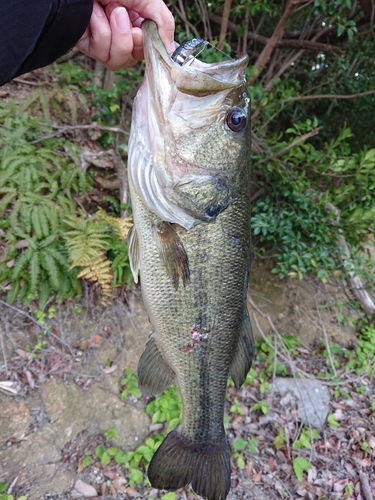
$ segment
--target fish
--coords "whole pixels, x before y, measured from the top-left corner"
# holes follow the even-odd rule
[[[152,20],[142,22],[145,60],[145,77],[134,99],[128,156],[128,176],[134,223],[128,239],[129,260],[135,282],[140,277],[142,296],[153,330],[138,364],[138,384],[143,393],[157,396],[172,384],[178,384],[182,400],[182,417],[179,426],[170,432],[155,453],[148,467],[148,477],[153,488],[175,490],[190,484],[196,493],[207,500],[224,500],[229,493],[231,477],[230,450],[223,422],[228,376],[232,377],[236,388],[243,384],[253,359],[253,337],[246,302],[250,268],[250,103],[245,80],[248,55],[222,62],[205,64],[191,55],[200,41],[184,45],[174,54],[168,53]]]

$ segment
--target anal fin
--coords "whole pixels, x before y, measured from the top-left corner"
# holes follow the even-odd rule
[[[159,253],[161,259],[165,267],[168,274],[172,280],[175,289],[178,289],[179,283],[179,279],[181,279],[184,286],[190,280],[190,274],[188,257],[181,241],[177,233],[169,222],[162,221],[153,225],[152,231]]]
[[[164,359],[155,341],[154,334],[151,334],[150,338],[146,345],[145,350],[141,356],[138,365],[138,386],[142,392],[156,396],[160,394],[172,384],[175,378],[175,373],[169,366]]]
[[[244,382],[249,371],[254,357],[254,343],[249,315],[246,310],[236,351],[232,360],[229,370],[229,374],[232,378],[237,389],[240,388]]]

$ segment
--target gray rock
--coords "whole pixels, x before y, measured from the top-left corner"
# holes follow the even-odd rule
[[[321,428],[324,424],[329,413],[330,413],[329,402],[331,398],[330,393],[327,387],[317,381],[307,379],[289,378],[281,378],[276,378],[269,391],[278,392],[282,397],[294,395],[297,401],[298,409],[298,418],[306,425],[316,428]]]

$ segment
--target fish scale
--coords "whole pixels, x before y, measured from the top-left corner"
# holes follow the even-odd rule
[[[136,280],[139,272],[143,299],[154,329],[138,367],[139,384],[142,391],[157,395],[177,380],[182,399],[183,410],[181,424],[169,434],[155,454],[149,466],[148,475],[152,485],[157,488],[177,489],[190,483],[195,491],[208,500],[225,500],[230,487],[230,454],[223,423],[224,407],[228,375],[232,376],[237,387],[242,384],[251,365],[253,343],[246,302],[250,262],[250,176],[248,163],[249,151],[248,100],[243,80],[246,58],[194,68],[194,63],[187,70],[198,72],[191,90],[183,74],[176,75],[176,71],[186,71],[167,55],[153,22],[147,21],[141,25],[144,33],[147,77],[135,100],[129,151],[129,182],[134,221],[134,226],[129,242],[131,266]],[[229,111],[238,110],[238,117],[246,116],[243,131],[232,133],[225,121]],[[207,113],[201,123],[187,120],[190,105],[196,118],[197,94],[203,115]],[[163,193],[160,203],[151,202],[148,190]],[[173,214],[173,205],[178,206],[180,223],[176,223]],[[155,74],[162,75],[163,86],[159,86]],[[205,90],[196,87],[200,78]],[[179,159],[178,163],[168,163],[170,158]],[[193,146],[189,151],[189,134]],[[161,128],[150,132],[150,126]],[[165,89],[166,80],[171,88]],[[179,89],[178,78],[183,82]],[[158,92],[168,92],[159,97]]]

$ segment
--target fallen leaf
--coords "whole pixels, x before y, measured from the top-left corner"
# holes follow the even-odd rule
[[[124,492],[128,495],[133,498],[141,497],[142,498],[144,497],[141,493],[134,489],[135,488],[128,487],[127,489],[126,487]]]
[[[74,489],[75,491],[83,496],[88,497],[95,497],[97,496],[97,492],[95,488],[89,484],[81,480],[77,480],[74,486],[74,488],[72,492],[73,493]]]
[[[21,240],[16,243],[15,246],[16,249],[23,249],[28,247],[29,245],[29,241],[24,239],[25,240]]]
[[[95,343],[99,343],[101,340],[101,336],[98,334],[94,335],[91,339],[91,341]]]
[[[259,483],[261,481],[262,477],[261,473],[260,472],[255,474],[252,477],[253,482],[255,483]]]
[[[26,377],[29,385],[32,389],[35,387],[35,383],[31,373],[29,370],[25,370]]]
[[[28,360],[29,358],[29,353],[21,349],[16,349],[15,352],[23,359]]]

